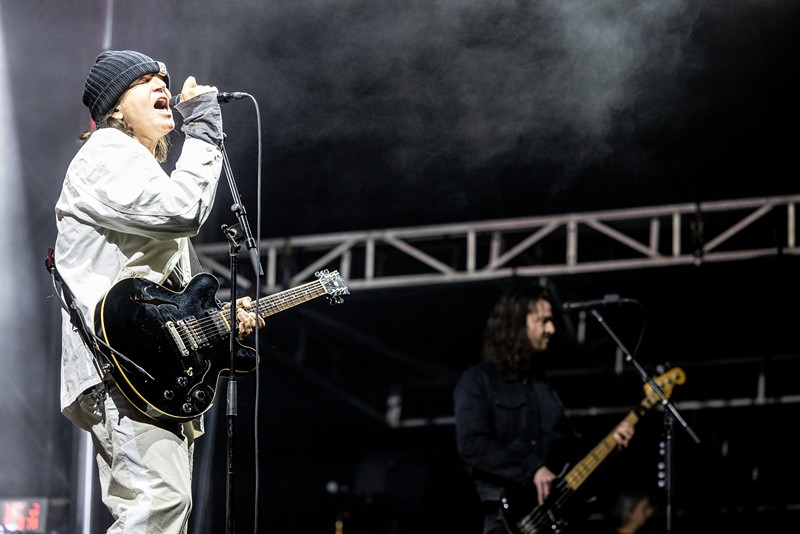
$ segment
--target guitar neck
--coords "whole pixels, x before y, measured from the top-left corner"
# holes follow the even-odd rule
[[[617,446],[617,442],[614,437],[614,430],[613,430],[598,444],[577,464],[569,471],[565,477],[566,482],[573,491],[578,489],[592,473],[609,455]],[[629,423],[633,426],[639,421],[639,417],[635,411],[631,411],[623,420]]]
[[[608,456],[617,447],[617,442],[614,437],[613,429],[603,440],[572,469],[568,473],[564,478],[569,487],[573,490],[577,490],[591,474]],[[662,398],[656,393],[650,382],[644,386],[646,396],[640,403],[638,409],[632,411],[622,420],[634,427],[641,417]],[[675,367],[655,379],[655,384],[662,389],[663,396],[668,398],[674,384],[682,384],[685,380],[685,374],[681,368]]]
[[[270,316],[323,295],[326,293],[326,289],[320,280],[316,280],[297,287],[272,295],[258,299],[253,305],[259,316],[263,318]]]

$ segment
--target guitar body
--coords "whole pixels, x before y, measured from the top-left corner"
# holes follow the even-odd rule
[[[500,503],[504,524],[509,534],[529,534],[543,532],[563,533],[568,526],[568,524],[562,515],[562,511],[550,506],[551,502],[556,500],[558,496],[552,493],[544,504],[537,506],[532,513],[529,504],[537,502],[536,486],[531,485],[523,487],[508,487],[504,489]],[[525,516],[530,515],[530,520]]]
[[[218,376],[230,370],[231,355],[228,313],[220,308],[215,297],[219,284],[213,276],[204,273],[194,277],[182,292],[173,292],[157,284],[138,278],[125,279],[114,285],[97,305],[95,315],[95,332],[118,353],[106,351],[114,364],[111,375],[119,389],[131,403],[148,416],[161,420],[186,421],[194,418],[211,408]],[[238,374],[255,370],[258,358],[254,350],[235,341],[234,368]]]
[[[534,485],[518,486],[510,486],[505,488],[501,500],[501,511],[505,527],[509,534],[536,534],[541,533],[560,534],[568,532],[570,526],[585,518],[587,511],[583,508],[584,503],[578,499],[572,499],[574,493],[564,481],[562,473],[551,485],[551,492],[543,504],[535,506],[531,512],[531,503],[535,504],[539,501],[536,489]]]

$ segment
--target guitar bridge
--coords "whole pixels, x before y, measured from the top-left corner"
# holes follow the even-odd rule
[[[205,336],[203,336],[202,331],[196,327],[197,325],[197,321],[193,316],[189,316],[184,319],[177,321],[177,325],[183,335],[182,337],[188,341],[191,350],[195,351],[206,342]]]
[[[177,321],[166,321],[165,327],[173,341],[180,355],[186,357],[190,355],[190,351],[196,351],[201,347],[206,345],[208,341],[194,316],[189,316],[185,318]]]
[[[167,321],[164,325],[172,338],[181,356],[189,356],[189,350],[196,351],[205,340],[198,331],[194,326],[197,322],[194,317],[188,317],[177,322]],[[188,349],[186,346],[187,342],[189,345]]]
[[[185,357],[189,356],[189,352],[179,334],[175,325],[172,321],[167,321],[164,326],[170,335],[178,351],[181,356]]]

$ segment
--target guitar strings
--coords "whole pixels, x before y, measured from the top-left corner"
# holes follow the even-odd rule
[[[181,340],[184,344],[195,345],[202,345],[212,335],[221,333],[223,325],[226,334],[231,332],[231,317],[226,313],[232,310],[221,310],[217,313],[208,315],[199,319],[193,318],[184,318],[181,322],[181,327],[178,332]],[[255,313],[262,317],[266,317],[289,308],[293,306],[295,301],[304,302],[320,294],[319,289],[314,287],[321,282],[317,280],[290,290],[291,295],[275,295],[264,297],[254,303]]]

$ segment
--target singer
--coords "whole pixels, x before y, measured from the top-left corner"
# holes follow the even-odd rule
[[[552,301],[545,287],[517,281],[497,302],[486,323],[483,335],[482,361],[466,369],[456,383],[454,395],[456,443],[458,454],[470,471],[483,511],[483,534],[507,534],[500,500],[507,490],[518,487],[532,490],[526,510],[542,504],[556,488],[552,487],[563,467],[577,459],[580,444],[556,392],[548,380],[545,371],[545,354],[555,330]],[[635,432],[631,423],[622,422],[612,432],[619,447],[626,447]]]
[[[84,85],[83,102],[90,112],[93,126],[81,134],[82,145],[68,167],[55,209],[57,232],[55,247],[55,266],[80,314],[62,310],[61,411],[72,423],[91,434],[98,464],[102,499],[114,518],[108,533],[186,534],[192,505],[191,481],[194,440],[203,433],[202,416],[187,422],[158,422],[132,406],[119,390],[86,339],[93,339],[94,308],[111,286],[123,278],[140,277],[178,292],[200,268],[188,238],[198,233],[213,207],[222,167],[222,120],[215,86],[199,85],[191,75],[183,84],[176,109],[183,117],[184,142],[174,170],[167,175],[160,165],[167,159],[167,137],[176,126],[170,106],[170,77],[165,64],[132,49],[103,51],[90,69]],[[237,301],[237,335],[241,339],[256,330],[256,315],[250,311],[249,296]],[[135,322],[129,334],[135,334]]]

